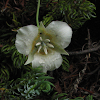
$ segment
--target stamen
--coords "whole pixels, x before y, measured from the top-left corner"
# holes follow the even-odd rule
[[[43,46],[39,46],[38,53],[39,53],[42,47]]]
[[[39,43],[36,43],[36,47],[37,46],[41,45],[41,42],[37,42]]]
[[[49,39],[45,39],[45,42],[50,42],[50,40]]]
[[[40,40],[43,41],[42,37],[40,37]]]
[[[49,43],[48,43],[47,42],[47,46],[53,48],[55,47],[51,44]]]
[[[47,54],[47,48],[45,46],[43,47],[45,54]]]

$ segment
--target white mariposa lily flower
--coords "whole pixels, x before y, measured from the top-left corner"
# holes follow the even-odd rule
[[[32,62],[32,66],[34,67],[43,66],[43,72],[45,72],[45,74],[48,70],[51,71],[55,69],[60,67],[62,63],[62,58],[61,54],[69,55],[68,54],[64,49],[65,48],[68,46],[71,41],[72,34],[72,30],[70,26],[68,26],[68,24],[64,22],[58,21],[53,21],[45,28],[41,21],[40,24],[40,26],[38,27],[34,25],[30,25],[22,27],[16,31],[19,33],[16,36],[16,38],[15,45],[17,49],[21,54],[28,55],[28,59],[25,64],[26,65]]]

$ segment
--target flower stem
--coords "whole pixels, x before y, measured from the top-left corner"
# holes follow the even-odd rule
[[[40,2],[40,0],[38,0],[38,4],[37,9],[36,19],[37,27],[39,27],[39,19],[38,21],[39,14]]]

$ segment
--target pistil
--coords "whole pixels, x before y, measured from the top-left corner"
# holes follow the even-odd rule
[[[48,53],[47,47],[48,49],[48,47],[53,48],[55,47],[51,44],[50,45],[50,40],[48,39],[43,40],[41,36],[40,38],[40,42],[36,43],[36,46],[40,46],[38,48],[38,54],[42,48],[44,52],[47,56]]]

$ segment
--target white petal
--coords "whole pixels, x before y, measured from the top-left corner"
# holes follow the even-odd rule
[[[47,73],[45,72],[50,71],[51,71],[56,69],[60,67],[62,63],[62,58],[60,54],[61,53],[56,52],[52,50],[52,52],[47,54],[48,55],[43,55],[39,53],[36,53],[34,56],[34,60],[32,62],[32,67],[36,68],[35,67],[43,66],[43,72]]]
[[[32,44],[35,37],[37,36],[38,32],[38,28],[36,26],[32,25],[27,25],[29,26],[25,26],[17,30],[18,34],[17,33],[16,38],[15,45],[18,51],[23,54],[28,55],[30,51],[32,48]]]
[[[54,21],[50,23],[46,28],[47,34],[48,32],[51,36],[52,34],[52,41],[56,43],[63,48],[66,48],[69,44],[71,41],[72,33],[72,29],[71,28],[67,23],[59,21]]]

